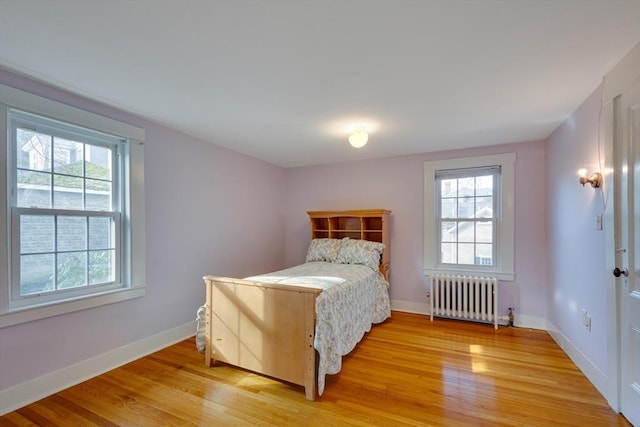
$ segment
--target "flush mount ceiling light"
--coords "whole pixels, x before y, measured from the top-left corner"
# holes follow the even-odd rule
[[[368,135],[364,128],[360,127],[355,129],[353,133],[349,137],[349,143],[355,148],[361,148],[367,143],[368,139]]]

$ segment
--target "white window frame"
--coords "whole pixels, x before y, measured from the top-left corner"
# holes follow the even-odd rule
[[[511,281],[515,280],[514,255],[514,212],[515,166],[516,156],[514,152],[494,155],[430,161],[424,162],[424,274],[428,276],[436,274],[453,274],[477,276],[491,276],[502,280]],[[465,265],[440,264],[439,227],[439,216],[436,211],[439,204],[438,195],[436,191],[436,172],[442,170],[483,168],[500,165],[500,189],[497,202],[495,239],[496,249],[496,265],[492,267]]]
[[[144,155],[143,146],[145,138],[144,129],[89,112],[7,86],[0,84],[0,151],[2,158],[0,165],[0,207],[6,220],[0,221],[0,328],[52,316],[140,297],[145,295],[144,175]],[[8,112],[12,109],[18,110],[114,136],[126,141],[122,154],[124,159],[123,187],[126,193],[122,199],[122,230],[120,243],[123,253],[121,264],[121,286],[114,289],[101,289],[93,294],[64,296],[54,301],[38,301],[34,304],[16,303],[11,294],[12,272],[16,254],[11,237],[16,223],[10,202],[11,198],[12,175],[14,166],[9,157],[11,153],[8,126]]]

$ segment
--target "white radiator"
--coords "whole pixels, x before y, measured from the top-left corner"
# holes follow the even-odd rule
[[[498,279],[491,277],[475,277],[441,274],[430,276],[430,290],[431,322],[434,317],[444,317],[478,322],[493,323],[495,328],[498,329]]]

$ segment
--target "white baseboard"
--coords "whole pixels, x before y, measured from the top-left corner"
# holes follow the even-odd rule
[[[607,386],[607,376],[594,365],[586,356],[549,321],[547,321],[547,327],[546,329],[550,335],[559,346],[577,366],[580,370],[589,380],[603,396],[606,396]]]
[[[419,303],[411,301],[395,300],[391,300],[391,309],[393,310],[417,314],[430,315],[430,305],[426,303]],[[535,329],[546,330],[547,324],[546,319],[537,316],[521,315],[516,315],[514,323],[516,327]],[[506,315],[499,317],[500,321],[500,325],[506,324]]]
[[[24,382],[4,390],[0,390],[0,416],[36,401],[111,370],[193,336],[196,328],[194,321],[186,324],[119,348],[61,369]]]
[[[514,324],[516,327],[534,329],[543,330],[547,330],[547,322],[545,318],[540,317],[536,316],[524,315],[515,315]]]
[[[430,313],[430,308],[429,304],[425,303],[419,303],[410,301],[396,300],[391,300],[391,309],[393,310],[411,313],[429,315]]]

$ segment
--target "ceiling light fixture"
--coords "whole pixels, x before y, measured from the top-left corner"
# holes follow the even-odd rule
[[[356,128],[354,132],[349,136],[349,143],[355,148],[361,148],[367,143],[368,139],[368,135],[364,129],[365,128],[359,127],[361,128]]]

